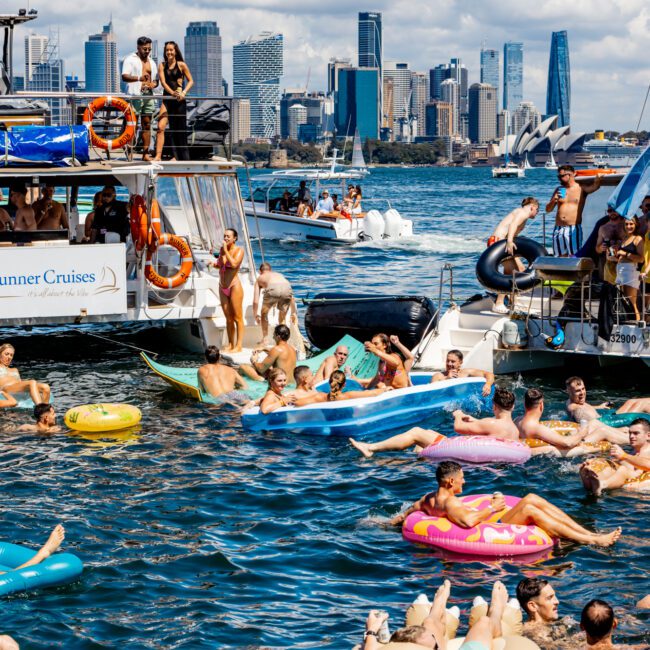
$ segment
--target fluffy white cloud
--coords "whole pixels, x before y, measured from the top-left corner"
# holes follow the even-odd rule
[[[645,0],[541,0],[537,2],[510,0],[379,0],[370,3],[364,0],[353,6],[346,0],[227,0],[158,0],[153,3],[127,3],[117,0],[86,4],[81,12],[76,5],[58,0],[40,0],[38,20],[28,25],[36,33],[60,32],[61,53],[68,72],[84,77],[83,44],[88,34],[98,32],[112,14],[121,57],[133,49],[136,38],[144,33],[161,41],[176,40],[182,45],[186,24],[193,20],[216,20],[221,30],[224,53],[224,74],[230,82],[232,75],[232,46],[236,42],[262,30],[280,31],[285,37],[285,87],[303,86],[310,70],[310,89],[325,89],[327,61],[333,56],[357,59],[357,11],[382,11],[385,59],[409,62],[413,70],[424,71],[457,55],[469,68],[471,81],[478,80],[480,43],[499,49],[506,40],[524,41],[524,95],[544,113],[547,71],[551,31],[568,29],[572,72],[572,124],[575,131],[605,127],[624,131],[636,126],[650,74],[650,66],[645,55],[650,24],[650,9]],[[22,38],[28,29],[16,29],[17,73],[22,65]],[[650,128],[650,109],[641,126]]]

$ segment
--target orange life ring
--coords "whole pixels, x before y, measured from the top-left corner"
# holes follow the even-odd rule
[[[151,247],[148,251],[145,266],[145,276],[148,281],[155,286],[165,289],[169,289],[177,287],[185,283],[189,277],[193,266],[193,260],[190,247],[184,239],[175,235],[165,233],[160,236],[158,243],[160,245],[169,245],[175,248],[181,254],[181,266],[179,271],[170,278],[159,275],[153,267],[152,259],[154,251]]]
[[[146,205],[144,197],[140,195],[135,195],[132,204],[130,212],[130,227],[132,238],[136,251],[141,251],[147,242],[149,229],[148,224],[148,216],[146,210]]]
[[[83,120],[83,125],[87,127],[89,132],[92,144],[98,147],[109,151],[122,148],[134,138],[136,129],[137,119],[134,111],[132,107],[126,100],[119,98],[108,96],[94,99],[84,111]],[[112,140],[107,140],[98,136],[95,132],[92,126],[93,117],[97,111],[104,108],[114,108],[122,112],[126,120],[126,127],[122,133],[116,138]]]
[[[156,199],[153,199],[151,205],[151,224],[146,237],[147,244],[150,249],[154,250],[156,249],[161,238],[161,223],[159,205]]]

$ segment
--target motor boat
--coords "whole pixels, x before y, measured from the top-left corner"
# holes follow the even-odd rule
[[[519,166],[512,162],[507,162],[506,164],[492,168],[492,178],[521,178],[525,177],[525,172],[524,168]]]

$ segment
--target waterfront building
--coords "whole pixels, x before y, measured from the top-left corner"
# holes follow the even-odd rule
[[[474,83],[469,90],[469,123],[468,134],[469,138],[473,143],[484,144],[496,139],[497,90],[493,85],[482,83]]]
[[[530,122],[532,128],[536,128],[541,122],[541,115],[535,106],[533,102],[525,101],[520,104],[512,114],[511,131],[513,134],[517,134],[524,126]]]
[[[509,111],[505,110],[500,110],[497,115],[497,138],[501,140],[501,139],[505,138],[507,134],[510,130],[511,116]]]
[[[441,97],[442,101],[450,105],[451,115],[451,135],[455,136],[460,135],[460,85],[454,79],[447,79],[441,83]]]
[[[519,42],[509,42],[504,44],[503,71],[503,109],[513,111],[523,100],[523,43]]]
[[[459,94],[460,102],[459,107],[460,113],[468,113],[468,90],[469,86],[468,81],[468,71],[466,67],[462,62],[460,58],[451,58],[449,66],[449,74],[448,78],[456,81],[459,85]]]
[[[445,137],[451,137],[453,129],[452,118],[452,107],[449,103],[437,100],[427,103],[425,110],[425,124],[426,136],[431,136],[440,138]]]
[[[243,98],[236,98],[232,100],[231,117],[231,138],[233,143],[238,143],[251,138],[251,130],[250,121],[251,117],[250,106],[250,100]]]
[[[387,125],[393,129],[393,134],[401,133],[402,129],[402,124],[410,118],[411,84],[411,79],[412,73],[409,69],[408,63],[386,61],[384,68],[384,78],[392,80],[393,84],[392,97],[392,113],[393,117],[392,122]]]
[[[411,83],[411,115],[415,117],[417,121],[417,133],[411,134],[414,136],[426,136],[426,124],[425,109],[428,99],[429,94],[428,81],[428,75],[424,73],[412,72]]]
[[[389,140],[393,140],[393,123],[394,119],[393,108],[394,84],[393,79],[388,77],[384,77],[383,84],[382,101],[383,101],[381,122],[382,132],[386,137],[382,136],[382,139]]]
[[[101,33],[90,35],[85,43],[85,79],[86,91],[102,93],[118,93],[120,86],[120,72],[118,67],[117,42],[113,31],[112,20],[104,27]]]
[[[24,38],[25,54],[25,84],[31,81],[34,68],[45,60],[45,55],[48,44],[48,37],[43,35],[31,34]]]
[[[362,139],[378,139],[379,114],[378,113],[379,101],[378,68],[352,68],[339,70],[338,89],[335,100],[335,119],[336,129],[339,137],[350,136],[358,129]]]
[[[480,54],[480,82],[482,83],[489,84],[495,88],[497,93],[497,102],[498,104],[499,90],[500,86],[499,79],[499,51],[495,49],[490,49],[482,47]]]
[[[280,138],[286,138],[291,137],[290,116],[290,109],[295,105],[302,105],[307,112],[304,123],[314,126],[322,126],[323,106],[325,99],[325,95],[321,92],[306,93],[304,89],[288,89],[284,92],[280,101]]]
[[[213,21],[189,22],[186,29],[183,55],[195,81],[190,93],[199,96],[224,96],[222,65],[222,41],[218,25]]]
[[[558,126],[564,126],[570,124],[570,97],[571,93],[570,76],[570,66],[568,36],[566,31],[552,32],[548,72],[546,106],[546,115],[558,115]]]
[[[280,79],[283,73],[283,35],[275,33],[263,32],[257,36],[253,36],[233,46],[233,96],[250,100],[251,124],[251,133],[252,137],[271,138],[279,132],[280,120],[279,112],[280,92]]]
[[[343,69],[348,69],[353,67],[351,61],[348,59],[340,59],[332,58],[328,63],[328,95],[337,92],[338,88],[338,70]]]
[[[293,104],[288,110],[288,131],[289,129],[288,137],[297,141],[298,137],[299,126],[307,124],[307,108],[301,104]]]

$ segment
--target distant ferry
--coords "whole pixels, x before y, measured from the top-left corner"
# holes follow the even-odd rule
[[[583,150],[591,154],[596,165],[611,168],[620,168],[631,167],[641,154],[645,147],[626,143],[622,141],[599,138],[595,138],[584,143]]]

